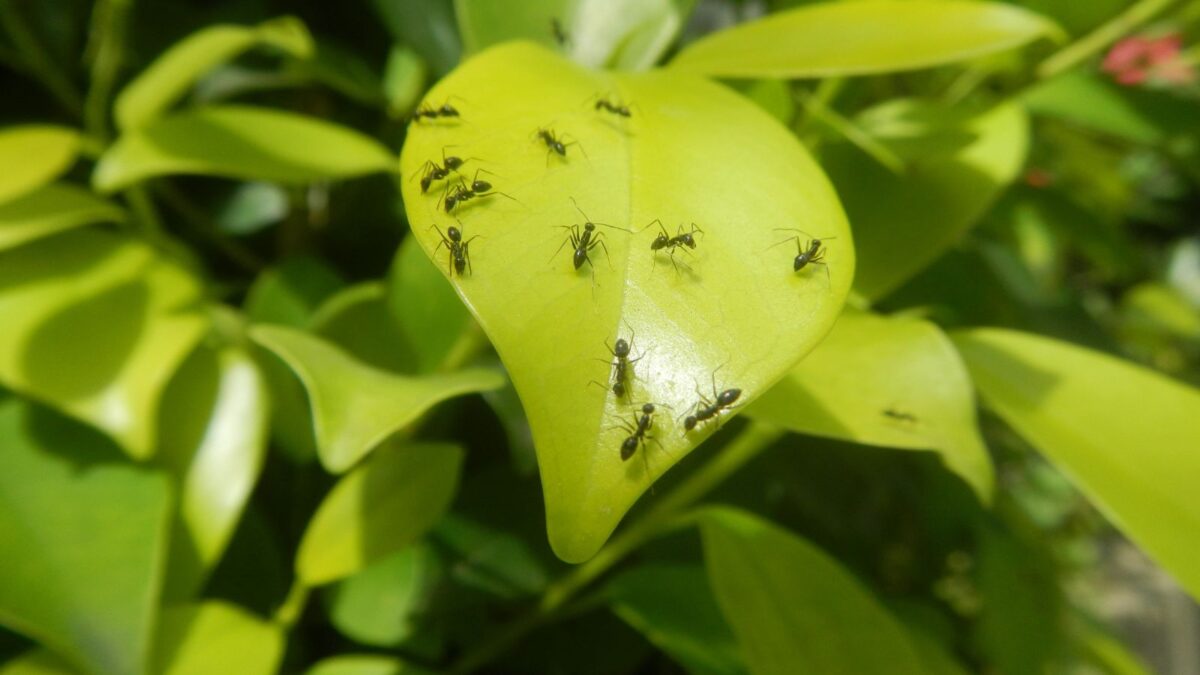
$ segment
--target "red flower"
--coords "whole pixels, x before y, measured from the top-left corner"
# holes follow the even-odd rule
[[[1128,86],[1154,81],[1170,84],[1187,84],[1196,80],[1196,74],[1191,63],[1181,58],[1182,40],[1180,34],[1169,34],[1156,38],[1133,36],[1122,40],[1113,46],[1104,59],[1102,69],[1111,74],[1117,83]]]

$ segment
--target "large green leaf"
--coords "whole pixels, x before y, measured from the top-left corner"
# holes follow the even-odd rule
[[[0,583],[0,622],[32,637],[88,671],[108,675],[135,675],[145,672],[162,579],[169,524],[170,487],[165,476],[115,461],[121,455],[101,436],[11,398],[0,404],[0,560],[4,560]]]
[[[710,589],[703,569],[698,565],[680,566],[646,565],[623,574],[609,584],[607,592],[613,610],[616,614],[695,675],[737,675],[747,672],[732,632],[722,616]]]
[[[395,647],[419,629],[419,612],[430,602],[440,570],[437,557],[432,546],[418,544],[381,559],[343,580],[332,588],[329,606],[330,621],[346,636],[362,644],[380,647]]]
[[[548,46],[560,48],[578,63],[593,67],[608,66],[628,70],[643,70],[654,65],[679,34],[696,0],[528,0],[518,3],[501,0],[454,0],[466,52],[473,54],[492,45],[515,39],[536,40]],[[551,22],[556,20],[565,40],[560,45]]]
[[[198,281],[181,268],[158,257],[153,249],[132,239],[87,228],[42,239],[16,249],[0,252],[0,316],[4,316],[4,330],[0,331],[0,380],[7,386],[44,401],[111,434],[136,458],[152,455],[156,444],[158,400],[173,371],[205,332],[207,320],[196,308],[201,291]]]
[[[1072,71],[1032,87],[1021,95],[1020,102],[1033,114],[1057,118],[1078,126],[1143,144],[1154,144],[1162,140],[1165,132],[1126,98],[1116,85],[1102,80],[1099,73]]]
[[[864,130],[904,161],[905,170],[897,175],[847,142],[822,147],[822,166],[829,172],[854,226],[859,264],[854,289],[870,298],[882,297],[932,262],[949,247],[985,212],[1003,188],[1016,177],[1024,162],[1028,145],[1028,120],[1021,106],[1006,103],[978,115],[969,115],[925,102],[897,99],[867,111],[858,119]]]
[[[386,556],[412,544],[437,522],[448,507],[456,491],[463,452],[455,444],[409,443],[385,447],[343,478],[326,497],[310,522],[301,542],[296,561],[297,576],[304,584],[317,585],[347,576]]]
[[[1113,522],[1175,576],[1194,597],[1200,597],[1200,498],[1193,481],[1200,472],[1200,392],[1148,370],[1084,348],[1028,334],[998,329],[981,329],[955,333],[953,337],[985,402],[1079,485]]]
[[[302,59],[311,56],[313,49],[312,40],[303,24],[291,16],[265,22],[255,27],[231,25],[215,25],[204,28],[175,43],[135,79],[126,86],[116,98],[114,109],[116,122],[122,130],[131,130],[151,122],[185,94],[197,79],[214,67],[232,59],[256,45],[270,46]]]
[[[701,512],[700,524],[709,578],[721,608],[739,642],[746,664],[755,675],[806,673],[857,675],[864,673],[888,673],[892,675],[919,675],[925,671],[903,628],[845,568],[811,544],[778,527],[745,512],[724,508],[711,508]]]
[[[167,608],[162,615],[153,673],[164,675],[208,675],[216,673],[236,673],[240,675],[272,675],[277,672],[283,656],[285,637],[281,626],[255,617],[239,607],[219,601],[206,601],[199,604]]]
[[[933,324],[918,320],[886,317],[845,311],[825,341],[751,407],[747,414],[794,431],[886,447],[938,451],[947,467],[962,476],[984,503],[990,502],[993,489],[993,468],[977,428],[973,386],[959,355],[950,340]]]
[[[389,306],[386,289],[383,282],[371,281],[346,288],[321,305],[313,315],[309,326],[313,332],[337,345],[359,360],[369,365],[386,370],[404,373],[414,372],[417,358],[410,342],[397,323]],[[419,251],[421,264],[429,265],[429,261]],[[419,324],[413,332],[421,332]]]
[[[443,148],[485,161],[495,188],[514,198],[484,197],[456,210],[466,237],[481,235],[470,247],[473,274],[451,280],[494,344],[514,381],[532,425],[542,477],[551,546],[564,561],[583,561],[596,553],[625,512],[650,484],[719,425],[711,422],[688,434],[676,421],[698,402],[697,388],[713,398],[712,387],[742,389],[740,404],[755,399],[823,337],[843,304],[854,270],[853,242],[837,199],[823,175],[792,135],[768,115],[733,92],[705,80],[675,73],[615,74],[585,70],[538,46],[521,43],[498,46],[469,61],[432,89],[426,100],[437,103],[460,94],[462,122],[414,123],[401,158],[406,178],[429,160],[441,161]],[[404,199],[415,237],[447,274],[447,254],[430,223],[459,226],[438,204],[439,185],[423,196],[416,181],[404,181]],[[661,405],[646,455],[636,461],[621,462],[619,449],[627,433],[615,427],[647,401]],[[590,264],[573,270],[563,228],[583,221],[572,200],[596,222],[607,246],[590,250]],[[633,340],[629,400],[615,398],[601,384],[609,378],[608,348],[618,337]],[[697,223],[696,250],[676,253],[677,271],[665,252],[651,253],[657,229],[641,229],[660,218],[673,236],[679,223]],[[796,232],[775,232],[775,227],[795,227],[837,238],[826,247],[825,263],[793,272]],[[633,106],[631,119],[615,118],[588,105],[588,97],[608,91]],[[540,126],[567,136],[566,156],[553,154],[533,136]]]
[[[103,221],[122,221],[125,213],[119,207],[96,197],[88,190],[65,183],[47,185],[0,204],[0,250],[12,248],[41,237],[76,227]]]
[[[244,349],[229,347],[217,350],[205,348],[197,350],[185,364],[164,395],[161,457],[178,479],[181,488],[166,593],[169,598],[186,598],[199,589],[207,574],[221,558],[265,463],[269,414],[266,387],[257,365]]]
[[[169,174],[194,174],[295,183],[347,178],[369,173],[391,171],[395,157],[378,142],[351,129],[317,119],[287,112],[241,105],[215,105],[196,108],[165,117],[138,129],[126,132],[101,156],[92,178],[93,185],[101,192],[112,192],[152,177]]]
[[[0,128],[0,167],[5,167],[0,174],[0,203],[48,183],[67,170],[75,161],[80,145],[80,136],[78,132],[69,128],[47,125],[22,125]]]
[[[707,36],[684,48],[670,63],[671,70],[722,77],[805,78],[884,73],[916,69],[968,60],[1024,45],[1042,36],[1062,34],[1051,20],[1007,3],[954,0],[863,0],[855,2],[825,2],[782,12]]]
[[[314,336],[287,328],[262,325],[251,329],[252,338],[284,360],[300,379],[308,393],[313,416],[319,457],[328,470],[337,473],[347,470],[385,439],[415,420],[436,404],[455,396],[499,388],[504,384],[503,375],[494,369],[472,368],[449,373],[407,377],[370,367],[353,358],[340,349]]]
[[[401,332],[414,352],[418,368],[422,372],[438,371],[447,357],[468,331],[478,330],[470,314],[456,298],[453,288],[445,283],[435,264],[428,258],[414,237],[407,237],[399,248],[390,270],[387,289],[387,302]]]

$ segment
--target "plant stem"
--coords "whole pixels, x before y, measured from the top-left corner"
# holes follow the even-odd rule
[[[466,654],[447,671],[453,674],[462,675],[488,663],[512,647],[519,639],[550,620],[579,592],[645,543],[673,527],[682,510],[686,509],[780,437],[783,432],[774,427],[759,423],[751,423],[713,459],[697,470],[675,489],[640,518],[613,538],[597,555],[548,586],[536,608]]]
[[[90,47],[93,51],[91,74],[91,83],[84,102],[83,116],[85,129],[94,138],[106,144],[109,137],[108,120],[108,110],[123,57],[127,20],[132,0],[101,0],[94,6],[91,25]]]
[[[310,590],[300,579],[296,577],[285,599],[272,617],[272,621],[286,629],[290,629],[299,619],[307,602]]]
[[[65,71],[61,70],[39,40],[19,10],[15,0],[0,0],[0,23],[8,34],[22,62],[35,74],[36,78],[69,113],[77,118],[82,116],[83,104],[81,95]]]
[[[1068,45],[1043,61],[1036,69],[1036,77],[1041,80],[1048,79],[1070,69],[1094,55],[1175,4],[1178,0],[1140,0],[1123,12],[1080,39]]]

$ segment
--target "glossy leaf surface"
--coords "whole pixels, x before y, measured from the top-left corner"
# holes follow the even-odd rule
[[[303,24],[296,19],[288,17],[266,22],[255,27],[231,25],[213,25],[198,31],[171,46],[117,96],[114,109],[116,122],[124,130],[134,129],[154,120],[187,92],[197,79],[214,67],[231,59],[256,45],[268,45],[300,58],[309,57],[313,49],[312,40]]]
[[[857,579],[828,555],[793,534],[746,512],[725,508],[711,508],[701,512],[700,526],[709,578],[721,609],[736,635],[749,671],[758,675],[781,675],[803,672],[842,675],[885,672],[900,675],[919,675],[925,671],[915,650],[909,642],[903,628]]]
[[[99,428],[118,440],[130,455],[142,459],[153,454],[157,436],[157,411],[161,394],[174,371],[206,330],[207,320],[197,309],[200,293],[199,282],[180,267],[160,257],[152,248],[133,239],[90,228],[41,239],[22,247],[0,253],[0,316],[4,317],[4,330],[0,332],[0,381]]]
[[[1200,392],[1154,372],[1091,350],[1025,333],[995,329],[977,329],[952,335],[986,404],[1075,481],[1112,522],[1162,564],[1193,597],[1200,597],[1200,549],[1194,544],[1200,536],[1200,498],[1193,481],[1200,472]]]
[[[473,273],[451,280],[499,352],[519,392],[533,430],[543,482],[550,544],[562,559],[577,562],[593,556],[625,512],[650,483],[718,426],[712,422],[686,435],[677,418],[698,403],[697,388],[711,401],[714,375],[719,389],[741,388],[741,403],[756,398],[823,337],[840,309],[854,271],[853,245],[843,213],[824,176],[789,132],[743,97],[708,81],[674,73],[610,74],[584,70],[537,46],[519,43],[496,47],[469,61],[432,89],[426,101],[461,103],[461,120],[416,121],[410,130],[402,158],[405,203],[415,237],[447,274],[447,251],[431,225],[462,227],[466,238],[481,235],[469,248]],[[424,195],[409,177],[431,159],[440,162],[444,148],[479,163],[463,167],[469,178],[480,167],[495,175],[478,174],[509,195],[478,198],[454,210],[458,223],[439,205],[440,183]],[[645,456],[622,463],[619,448],[630,432],[619,429],[645,401],[661,405]],[[793,272],[797,233],[772,231],[777,227],[797,227],[838,237],[825,250],[824,263]],[[617,337],[632,341],[628,399],[618,399],[608,391],[610,350]],[[565,230],[584,221],[575,204],[592,220],[606,247],[594,246],[576,270]],[[695,250],[653,253],[658,218],[672,235],[696,222]],[[592,108],[588,98],[608,92],[635,105],[628,120]],[[567,136],[562,156],[534,136],[541,127]]]
[[[974,390],[966,369],[952,343],[936,326],[928,322],[845,311],[828,337],[805,359],[748,410],[747,414],[773,423],[793,431],[885,447],[938,451],[948,469],[959,474],[974,490],[984,504],[989,502],[993,491],[994,471],[977,427]]]
[[[118,207],[96,197],[88,190],[66,183],[55,183],[34,190],[0,204],[0,250],[8,249],[51,234],[93,223],[107,221],[120,221],[124,219],[124,211]]]
[[[22,125],[0,128],[0,167],[5,167],[0,176],[0,203],[48,183],[67,170],[75,161],[80,145],[79,133],[70,128],[48,125]]]
[[[776,13],[762,19],[711,34],[684,48],[670,63],[671,70],[722,77],[773,78],[811,78],[882,73],[910,70],[963,61],[1017,47],[1047,35],[1058,35],[1061,31],[1050,21],[1027,10],[1006,3],[953,0],[865,0],[854,2],[825,2]]]
[[[33,637],[77,665],[104,675],[138,675],[146,670],[166,555],[171,495],[166,476],[119,462],[121,454],[101,436],[11,398],[0,404],[0,555],[5,573],[0,574],[0,623]]]
[[[171,174],[205,175],[293,183],[338,179],[392,170],[395,159],[389,151],[373,139],[349,128],[294,113],[242,105],[214,105],[195,108],[160,119],[141,128],[124,133],[100,158],[92,178],[93,186],[101,192],[112,192],[152,177]]]
[[[437,522],[448,507],[456,490],[463,452],[457,445],[409,443],[386,447],[343,478],[327,496],[310,522],[301,542],[296,562],[297,575],[308,585],[322,584],[354,573],[373,562],[412,544]]]
[[[301,380],[307,390],[313,414],[319,458],[328,470],[338,473],[351,467],[380,443],[441,401],[457,396],[501,387],[504,383],[503,375],[495,370],[482,368],[465,369],[451,373],[408,377],[373,368],[358,361],[330,343],[302,332],[276,326],[257,326],[250,331],[253,339],[283,359]]]

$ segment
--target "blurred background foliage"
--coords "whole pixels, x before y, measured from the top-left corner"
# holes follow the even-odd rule
[[[550,553],[530,433],[517,398],[458,299],[411,240],[394,166],[410,116],[431,84],[479,49],[514,36],[557,46],[547,18],[565,3],[421,0],[0,1],[0,385],[0,595],[0,673],[301,672],[341,675],[491,668],[494,672],[699,673],[789,672],[754,602],[785,601],[791,620],[833,646],[822,665],[869,673],[877,656],[899,673],[1200,673],[1200,616],[1194,603],[1023,437],[985,408],[979,421],[998,476],[995,503],[986,508],[935,456],[797,434],[781,436],[713,492],[691,527],[654,539],[547,619],[532,612],[571,570]],[[1059,24],[1066,36],[952,65],[868,77],[724,80],[794,130],[833,180],[860,243],[859,305],[952,329],[990,325],[1060,338],[1200,386],[1200,2],[1013,0]],[[812,2],[659,1],[586,15],[617,39],[557,45],[583,64],[645,69],[726,26]],[[661,496],[727,451],[752,426],[739,418],[682,462],[655,487]],[[197,52],[125,88],[174,45],[213,25]],[[1099,29],[1104,39],[1057,72],[1057,57]],[[259,130],[262,148],[225,142],[228,128]],[[130,141],[140,128],[178,153]],[[653,493],[629,516],[636,519],[659,502]],[[186,110],[154,126],[178,98]]]

